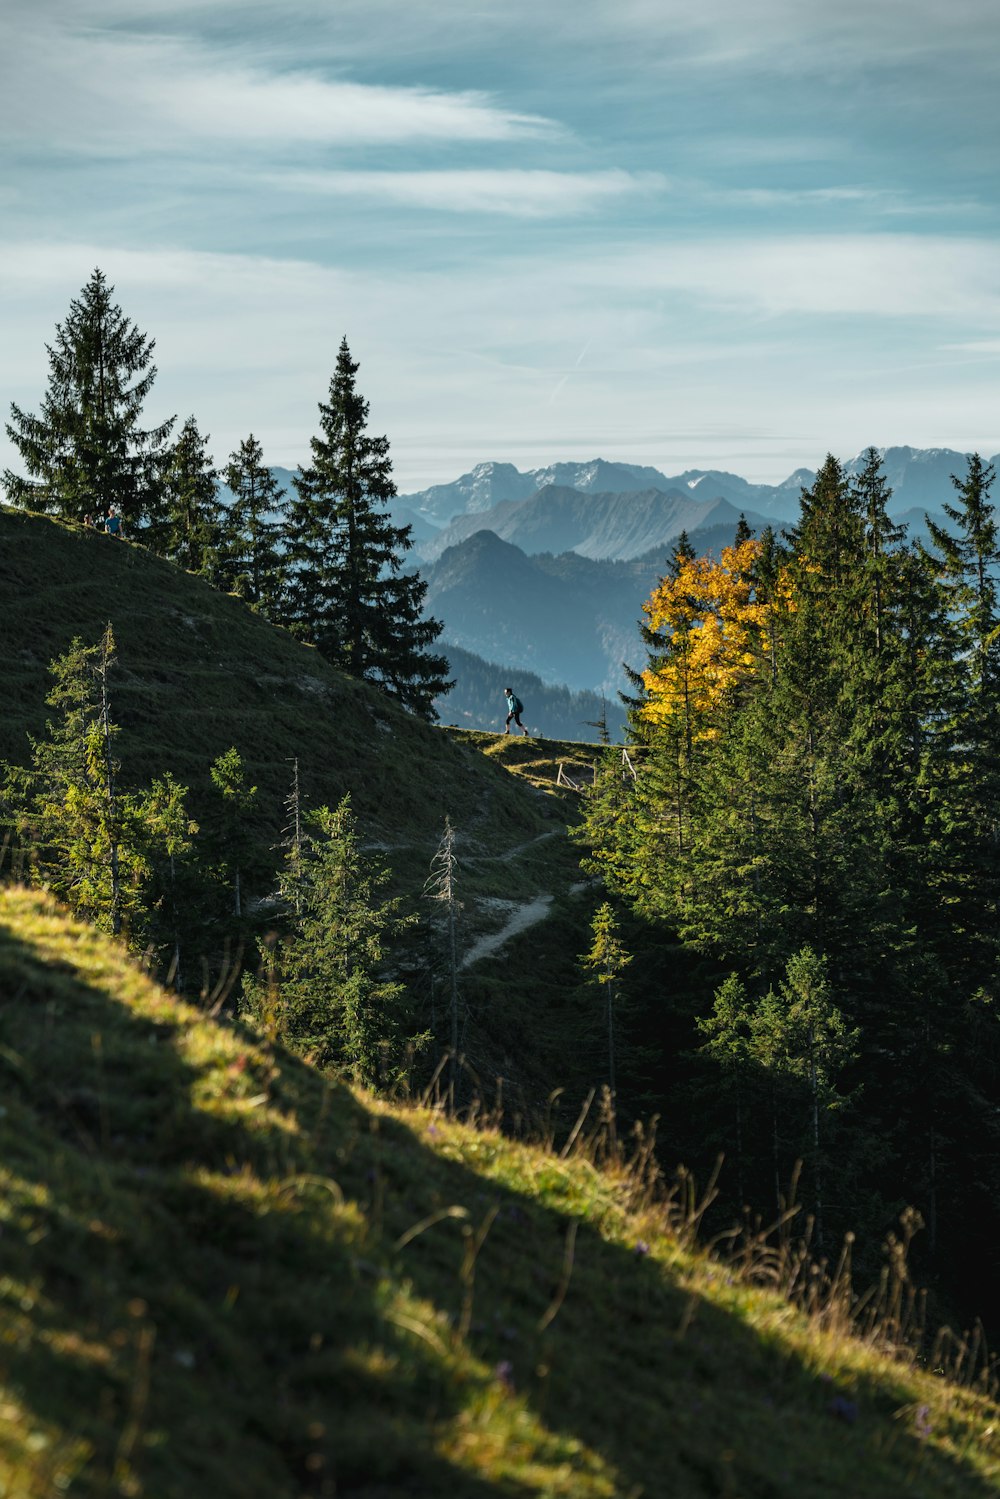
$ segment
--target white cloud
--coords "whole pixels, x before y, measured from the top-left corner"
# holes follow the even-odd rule
[[[149,417],[194,412],[220,460],[254,429],[272,462],[294,463],[305,455],[344,332],[361,367],[361,388],[371,401],[373,430],[388,432],[401,489],[444,480],[488,457],[507,458],[524,466],[554,456],[606,455],[668,466],[725,466],[753,477],[777,479],[831,450],[847,455],[870,442],[1000,449],[994,366],[984,358],[958,361],[941,346],[944,327],[952,341],[994,341],[1000,326],[998,247],[971,240],[919,242],[906,236],[861,240],[804,237],[666,247],[657,257],[623,248],[554,262],[544,251],[426,271],[325,267],[303,261],[161,249],[140,253],[97,244],[0,246],[6,273],[0,293],[0,414],[11,400],[36,411],[46,383],[45,343],[95,264],[104,268],[127,315],[157,339],[158,376]],[[0,437],[0,466],[16,459]]]
[[[40,27],[18,41],[0,62],[0,102],[7,136],[118,155],[169,149],[205,140],[276,148],[291,144],[346,146],[465,141],[502,141],[552,133],[555,128],[541,117],[506,110],[482,92],[382,85],[327,78],[305,68],[281,73],[176,38],[74,34]]]
[[[631,289],[638,294],[673,291],[692,295],[715,307],[747,310],[766,315],[867,315],[883,318],[936,319],[961,316],[991,323],[1000,323],[1000,259],[996,242],[983,238],[884,233],[870,234],[768,236],[667,243],[662,249],[616,250],[568,269],[573,279],[608,288]]]
[[[667,184],[660,174],[647,173],[635,174],[615,170],[577,173],[526,169],[463,169],[446,171],[362,171],[294,172],[270,175],[268,184],[289,192],[357,198],[457,213],[486,213],[528,218],[550,218],[591,212],[614,199],[637,192],[661,192]]]

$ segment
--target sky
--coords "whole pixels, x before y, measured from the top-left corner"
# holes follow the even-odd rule
[[[846,459],[870,444],[1000,451],[1000,7],[988,0],[683,0],[270,0],[143,0],[3,0],[0,31],[0,410],[38,411],[47,383],[46,345],[95,266],[115,285],[115,301],[156,344],[157,379],[146,408],[149,423],[194,415],[219,464],[252,430],[275,466],[305,462],[343,335],[348,339],[375,434],[387,434],[401,492],[449,481],[487,459],[528,467],[595,456],[665,469],[720,468],[772,483],[832,452]],[[13,445],[0,434],[0,466],[24,471]]]

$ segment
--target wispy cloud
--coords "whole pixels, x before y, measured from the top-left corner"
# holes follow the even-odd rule
[[[508,110],[481,91],[392,86],[328,78],[306,68],[276,73],[261,65],[239,64],[226,55],[179,38],[55,33],[39,27],[8,51],[0,69],[1,126],[8,136],[115,154],[175,149],[186,142],[223,141],[236,145],[279,148],[292,144],[347,146],[467,141],[502,141],[554,134],[555,127],[542,117]]]
[[[995,241],[977,237],[880,233],[876,234],[745,235],[671,244],[663,248],[624,249],[569,268],[568,275],[608,287],[631,288],[637,295],[667,291],[684,292],[718,308],[740,309],[770,315],[871,315],[885,318],[940,319],[951,316],[1000,323],[1000,259]]]
[[[0,352],[0,411],[12,400],[35,410],[46,383],[44,345],[94,264],[103,266],[127,314],[156,338],[159,375],[150,417],[194,410],[218,458],[254,429],[272,461],[294,463],[305,453],[344,332],[360,362],[374,430],[389,432],[401,488],[447,479],[487,457],[540,461],[549,453],[608,454],[677,468],[711,464],[774,480],[830,450],[847,455],[872,442],[1000,449],[993,365],[984,346],[1000,332],[1000,257],[996,246],[963,239],[922,246],[910,236],[880,236],[866,265],[863,239],[744,239],[725,248],[708,241],[646,257],[623,245],[603,256],[584,250],[555,264],[545,250],[426,270],[320,266],[309,261],[177,251],[126,251],[100,244],[2,246],[6,290],[0,297],[5,336]],[[952,341],[982,346],[962,365],[941,347],[946,326]],[[949,284],[968,281],[960,297]]]
[[[579,172],[527,169],[459,169],[446,171],[416,170],[408,172],[372,171],[295,172],[270,175],[269,185],[282,191],[365,199],[453,213],[486,213],[528,218],[546,218],[572,216],[596,211],[610,201],[630,194],[663,192],[667,182],[660,174],[617,171]]]

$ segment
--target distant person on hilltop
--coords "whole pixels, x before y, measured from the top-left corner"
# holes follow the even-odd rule
[[[522,724],[520,715],[524,711],[523,704],[510,687],[505,687],[505,693],[508,710],[504,733],[509,733],[512,719],[526,737],[529,731]]]
[[[123,540],[122,523],[121,518],[118,514],[114,506],[110,506],[104,528],[108,534]]]

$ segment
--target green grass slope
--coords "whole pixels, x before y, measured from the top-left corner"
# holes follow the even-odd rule
[[[136,971],[109,940],[71,922],[41,895],[0,890],[0,1492],[14,1499],[121,1495],[163,1499],[281,1499],[293,1496],[497,1496],[789,1499],[990,1495],[1000,1481],[997,1410],[980,1397],[890,1362],[862,1344],[824,1334],[778,1299],[753,1290],[670,1236],[662,1209],[633,1202],[635,1179],[460,1125],[428,1110],[379,1103],[315,1072],[255,1035],[182,1006]]]
[[[503,741],[492,735],[451,734],[412,717],[374,689],[335,670],[314,650],[261,619],[240,602],[142,549],[68,523],[0,507],[0,761],[27,763],[29,735],[45,735],[48,664],[78,636],[94,643],[111,620],[119,656],[112,682],[112,713],[122,730],[118,743],[125,781],[139,785],[168,769],[189,788],[195,816],[206,806],[211,761],[235,744],[259,790],[259,846],[272,851],[280,836],[294,757],[306,804],[335,803],[347,791],[369,841],[382,851],[402,882],[419,890],[448,815],[457,830],[459,851],[469,854],[468,894],[491,890],[495,873],[488,860],[504,859],[515,886],[518,866],[510,851],[566,823],[574,798],[556,790],[557,762],[587,751],[585,747],[535,746],[532,766],[496,761],[481,751]],[[530,879],[521,894],[530,899],[535,889]]]
[[[357,813],[372,836],[403,857],[416,844],[421,858],[439,839],[446,813],[459,828],[479,828],[503,847],[540,828],[537,803],[467,748],[396,707],[389,699],[329,666],[318,653],[257,616],[234,597],[219,594],[202,581],[128,543],[60,521],[0,507],[0,679],[5,707],[0,723],[0,759],[23,763],[28,753],[26,735],[44,733],[49,664],[77,636],[94,643],[109,620],[114,627],[119,659],[112,685],[112,713],[122,729],[119,745],[126,778],[141,782],[168,768],[191,789],[196,812],[207,791],[209,764],[235,743],[260,791],[262,835],[277,835],[291,775],[290,759],[298,756],[303,793],[311,804],[336,801],[349,790]]]

